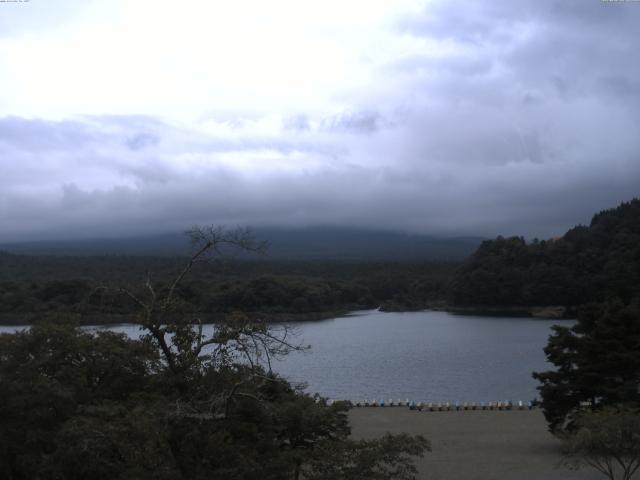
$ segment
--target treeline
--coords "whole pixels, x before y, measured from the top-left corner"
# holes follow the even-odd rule
[[[185,315],[181,303],[188,303],[184,288],[193,270],[193,257],[185,261],[168,287],[155,288],[148,280],[145,286],[148,296],[126,289],[136,321],[145,334],[134,340],[111,331],[89,332],[80,329],[69,315],[60,315],[59,321],[36,323],[30,328],[0,337],[0,479],[57,479],[252,480],[323,480],[344,479],[417,480],[415,460],[431,448],[423,436],[387,435],[373,440],[351,440],[347,402],[329,402],[317,395],[309,395],[271,371],[271,359],[306,349],[294,340],[287,325],[274,326],[260,319],[236,311],[215,324],[208,335],[193,326],[193,319]],[[235,242],[248,251],[244,238],[220,229],[207,231],[197,239],[201,253]],[[79,287],[68,282],[69,289],[74,295]]]
[[[428,302],[444,302],[451,276],[457,265],[452,263],[406,262],[287,262],[234,260],[197,263],[189,280],[182,283],[177,292],[181,301],[180,312],[200,315],[206,321],[215,320],[224,314],[239,310],[264,314],[267,318],[288,320],[321,318],[350,310],[382,307],[387,309],[400,310],[424,308]],[[28,323],[57,314],[76,314],[81,323],[104,323],[124,321],[137,310],[135,302],[126,296],[114,293],[118,288],[124,287],[138,295],[148,294],[145,284],[148,276],[154,289],[161,294],[184,265],[185,258],[115,256],[83,257],[27,256],[2,253],[0,257],[0,321],[4,323]]]
[[[520,308],[555,305],[564,306],[571,316],[580,305],[616,297],[625,303],[640,295],[640,200],[635,199],[616,208],[595,214],[589,226],[576,226],[559,239],[526,241],[523,237],[499,238],[484,242],[464,263],[417,261],[376,262],[237,260],[202,262],[195,265],[189,281],[180,285],[181,313],[195,313],[208,321],[237,310],[263,314],[272,320],[296,320],[323,318],[351,310],[380,307],[385,310],[417,310],[437,306],[443,308]],[[123,287],[144,296],[147,275],[156,291],[163,291],[184,264],[186,257],[102,256],[29,256],[0,253],[0,323],[26,323],[43,318],[43,314],[77,314],[81,323],[123,322],[137,309],[130,299],[108,293],[110,288]]]
[[[549,363],[555,365],[555,370],[534,373],[534,377],[541,382],[539,389],[545,416],[552,431],[573,429],[579,421],[586,405],[590,405],[593,410],[599,410],[605,406],[619,407],[624,406],[638,410],[640,406],[640,325],[640,298],[626,304],[616,299],[596,304],[581,306],[575,325],[569,326],[554,326],[545,351]]]
[[[511,306],[558,305],[573,307],[614,297],[628,303],[631,299],[640,295],[640,199],[634,199],[613,209],[602,211],[594,216],[589,226],[577,226],[558,239],[527,242],[521,237],[499,238],[483,242],[479,248],[456,272],[451,285],[449,300],[455,306]]]

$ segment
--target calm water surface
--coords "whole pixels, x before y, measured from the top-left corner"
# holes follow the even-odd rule
[[[308,391],[339,399],[411,399],[417,401],[454,401],[530,400],[537,395],[537,382],[531,378],[531,372],[549,369],[542,350],[554,324],[570,325],[574,321],[566,321],[519,318],[462,316],[441,312],[386,313],[375,311],[362,311],[343,317],[324,321],[289,324],[298,330],[298,343],[312,345],[308,352],[291,354],[274,363],[274,369],[292,381],[308,383]],[[139,334],[138,326],[123,325],[110,328],[134,337]],[[16,331],[11,327],[1,327],[0,331]]]
[[[277,363],[276,369],[293,381],[308,381],[309,390],[334,398],[361,399],[400,398],[427,401],[454,401],[529,400],[537,396],[536,383],[530,372],[548,369],[543,350],[553,325],[559,323],[569,325],[574,321],[556,321],[522,318],[462,316],[441,312],[391,313],[368,311],[341,318],[319,322],[309,322],[298,325],[302,342],[312,345],[310,353],[292,355]]]

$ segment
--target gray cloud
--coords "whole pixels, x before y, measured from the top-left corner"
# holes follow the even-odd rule
[[[136,133],[129,137],[124,140],[125,145],[129,148],[134,151],[138,151],[151,146],[155,146],[158,144],[159,140],[157,136],[149,133]]]
[[[626,157],[619,152],[599,162],[560,161],[555,163],[525,162],[510,164],[468,162],[423,162],[407,156],[390,166],[356,166],[343,163],[335,167],[326,166],[310,172],[301,171],[272,173],[256,179],[225,166],[215,166],[200,172],[180,170],[168,157],[134,159],[139,154],[122,147],[117,158],[104,157],[100,162],[104,171],[121,173],[112,186],[88,187],[91,170],[81,171],[73,181],[67,181],[69,164],[83,169],[71,145],[63,162],[66,174],[51,182],[58,165],[34,167],[20,176],[21,168],[14,168],[12,179],[3,181],[1,211],[3,240],[74,236],[117,235],[181,229],[194,223],[212,223],[264,225],[350,225],[447,234],[473,233],[486,235],[523,233],[541,236],[554,235],[573,223],[586,222],[594,211],[635,195],[640,177],[640,164],[630,151]],[[171,147],[174,152],[195,151],[199,147],[197,143]],[[95,148],[117,151],[117,135],[111,145],[100,142]],[[375,139],[372,149],[385,147],[385,139]],[[361,145],[353,144],[351,155],[363,154]],[[387,148],[393,149],[397,144],[395,138]]]
[[[326,131],[331,132],[366,134],[370,134],[379,130],[382,121],[381,116],[377,111],[360,111],[358,112],[344,112],[338,115],[328,118],[323,119],[319,129]]]
[[[0,241],[54,237],[115,235],[179,230],[195,223],[266,225],[339,225],[384,228],[438,234],[556,236],[574,224],[588,222],[594,212],[640,195],[640,63],[635,61],[639,41],[640,5],[634,2],[564,1],[474,2],[450,0],[428,3],[423,12],[398,22],[396,34],[451,46],[446,56],[414,51],[376,66],[374,85],[352,97],[350,107],[331,114],[308,112],[280,114],[281,133],[266,133],[255,127],[262,120],[258,115],[240,112],[213,112],[201,121],[215,123],[216,129],[178,127],[149,116],[88,116],[59,122],[13,117],[0,118]]]

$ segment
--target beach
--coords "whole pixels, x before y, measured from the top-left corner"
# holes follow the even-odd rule
[[[372,438],[380,436],[387,432],[398,433],[421,434],[431,442],[432,451],[417,461],[421,479],[440,480],[595,480],[604,478],[596,471],[590,468],[574,471],[558,466],[561,457],[559,451],[560,442],[549,433],[541,410],[481,411],[448,411],[438,412],[412,411],[405,407],[361,407],[352,409],[349,414],[353,438]]]

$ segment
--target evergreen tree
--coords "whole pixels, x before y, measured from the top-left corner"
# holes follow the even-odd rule
[[[618,300],[605,303],[588,305],[581,310],[577,323],[571,328],[555,326],[545,350],[548,360],[558,368],[554,371],[540,372],[532,374],[543,384],[539,387],[544,413],[552,431],[559,431],[572,427],[577,414],[584,408],[595,409],[610,405],[640,406],[640,306],[637,301],[626,305]]]

